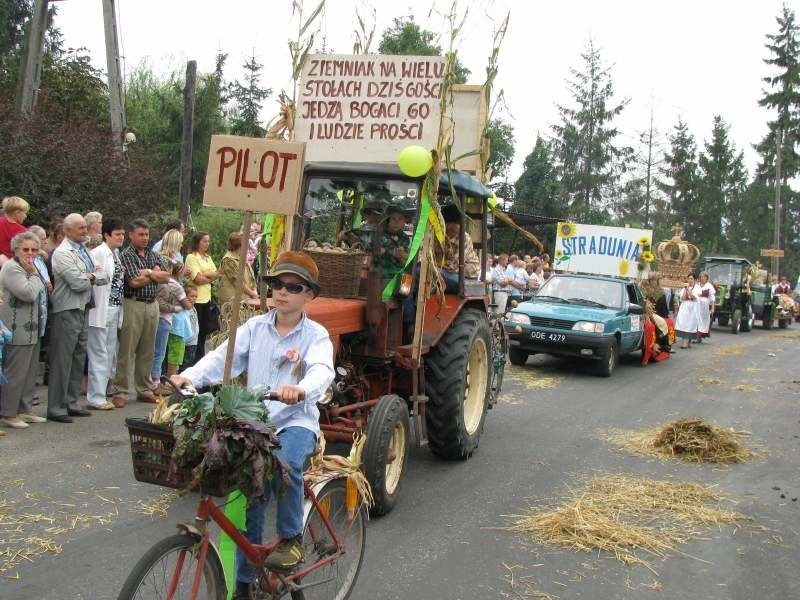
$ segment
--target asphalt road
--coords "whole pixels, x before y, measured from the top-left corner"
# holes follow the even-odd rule
[[[442,462],[424,449],[413,449],[398,505],[390,515],[368,522],[367,554],[353,598],[358,600],[526,598],[595,599],[641,598],[770,599],[800,598],[800,476],[800,375],[796,370],[800,325],[785,331],[757,331],[736,336],[716,330],[709,345],[679,351],[671,360],[643,368],[629,356],[610,380],[596,377],[579,361],[536,356],[524,367],[509,367],[503,400],[489,413],[480,446],[468,462]],[[124,416],[145,415],[148,406],[135,405],[111,412],[99,413],[70,425],[47,423],[0,437],[0,552],[46,547],[50,549],[27,559],[19,555],[0,575],[0,599],[114,599],[128,571],[149,546],[174,532],[174,523],[191,518],[195,499],[163,496],[164,489],[133,482]],[[599,473],[622,473],[711,484],[729,501],[723,505],[752,517],[752,522],[704,530],[666,559],[648,557],[655,573],[641,565],[626,566],[608,555],[541,546],[526,536],[506,531],[514,516],[557,502],[586,478]],[[763,446],[763,459],[728,467],[675,463],[632,455],[613,446],[603,435],[610,429],[642,429],[688,415],[753,433],[748,443]],[[0,554],[0,566],[9,559]]]

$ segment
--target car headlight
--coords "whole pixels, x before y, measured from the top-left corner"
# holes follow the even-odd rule
[[[521,313],[515,312],[511,312],[508,317],[508,323],[514,323],[530,325],[530,319],[528,315]]]
[[[595,322],[583,321],[578,321],[573,325],[572,330],[585,332],[596,333],[600,333],[604,332],[604,324]]]

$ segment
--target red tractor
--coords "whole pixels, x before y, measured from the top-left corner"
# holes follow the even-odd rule
[[[489,310],[485,257],[478,280],[464,277],[464,235],[460,239],[458,292],[434,295],[419,303],[419,258],[412,243],[410,260],[397,278],[398,292],[393,292],[381,268],[382,232],[386,224],[386,211],[380,208],[400,201],[411,214],[406,235],[411,236],[420,217],[423,179],[408,177],[392,164],[330,163],[307,163],[299,210],[291,226],[292,248],[309,251],[320,266],[322,295],[307,306],[309,317],[326,326],[333,340],[337,375],[331,392],[321,407],[320,425],[327,442],[351,443],[355,432],[363,432],[367,437],[361,458],[375,497],[374,514],[387,514],[397,500],[413,436],[418,447],[426,444],[437,457],[454,460],[469,458],[478,446],[487,411],[498,399],[506,357],[506,340],[501,322]],[[492,192],[470,175],[455,171],[441,174],[438,200],[442,205],[455,204],[460,210],[461,232],[469,231],[478,254],[486,255],[488,200]],[[346,237],[359,236],[364,242],[364,251],[348,252],[335,248]]]

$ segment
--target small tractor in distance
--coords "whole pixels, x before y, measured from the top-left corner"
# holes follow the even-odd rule
[[[493,194],[474,177],[457,171],[441,172],[438,202],[460,207],[461,227],[458,293],[425,294],[418,284],[420,257],[411,241],[410,258],[406,263],[404,284],[394,293],[381,268],[381,239],[387,216],[386,205],[401,203],[407,208],[412,232],[420,219],[429,219],[421,201],[423,178],[408,177],[394,164],[306,163],[298,215],[286,226],[292,249],[309,252],[320,268],[321,295],[307,306],[308,316],[328,328],[334,345],[336,378],[331,392],[320,407],[320,425],[327,442],[351,443],[355,433],[364,432],[366,439],[361,458],[374,495],[373,514],[388,514],[397,500],[413,434],[417,447],[427,445],[437,457],[456,460],[470,458],[479,443],[487,412],[499,395],[506,355],[506,337],[499,320],[490,318],[485,257],[478,280],[464,278],[465,232],[470,233],[477,251],[486,254],[488,198]],[[356,252],[338,247],[347,235],[366,231],[364,249]],[[422,330],[413,328],[415,318]]]

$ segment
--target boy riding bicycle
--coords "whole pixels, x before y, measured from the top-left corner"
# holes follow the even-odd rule
[[[264,562],[270,570],[291,571],[304,560],[301,544],[303,523],[303,469],[305,461],[314,451],[320,430],[317,404],[334,379],[332,342],[326,328],[306,317],[303,307],[320,293],[318,267],[310,257],[300,252],[282,252],[267,276],[273,293],[274,310],[252,318],[238,329],[231,373],[236,376],[247,370],[247,387],[266,386],[277,393],[279,400],[266,402],[270,420],[276,427],[282,446],[277,455],[288,465],[291,485],[277,500],[277,529],[282,541]],[[186,371],[171,378],[177,386],[192,385],[198,388],[221,383],[228,345],[226,341]],[[270,491],[268,486],[264,499],[252,499],[247,509],[246,522],[246,537],[253,543],[262,543],[265,511]],[[248,588],[253,576],[252,569],[241,552],[237,550],[237,575],[236,598],[249,598]]]

